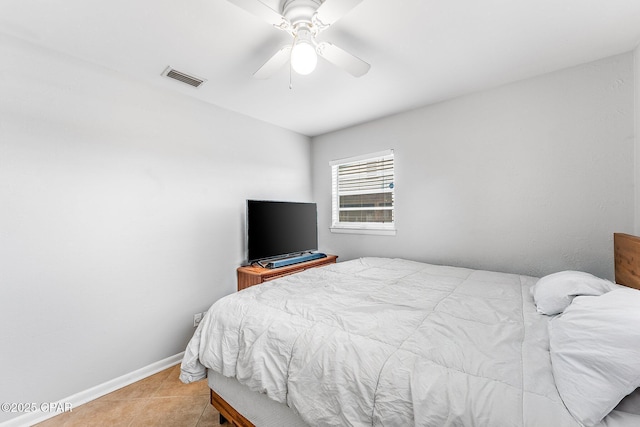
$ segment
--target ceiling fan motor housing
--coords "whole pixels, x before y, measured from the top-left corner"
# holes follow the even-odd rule
[[[283,15],[291,24],[294,29],[301,24],[307,24],[307,26],[311,26],[313,16],[321,4],[321,0],[289,0],[285,2],[283,9]]]

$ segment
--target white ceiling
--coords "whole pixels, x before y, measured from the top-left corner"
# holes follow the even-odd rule
[[[225,0],[0,0],[0,32],[60,51],[184,94],[307,135],[312,136],[490,87],[629,51],[640,43],[640,0],[365,0],[318,37],[330,41],[370,63],[372,68],[364,77],[356,78],[320,59],[316,71],[308,76],[293,75],[293,90],[289,89],[289,70],[286,66],[269,80],[255,80],[252,75],[278,48],[290,41],[289,36]],[[196,89],[161,76],[167,65],[208,80],[201,88]],[[263,0],[265,4],[279,10],[283,0]]]

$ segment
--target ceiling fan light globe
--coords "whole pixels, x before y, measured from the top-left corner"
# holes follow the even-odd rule
[[[296,43],[291,52],[291,65],[294,71],[301,75],[307,75],[314,71],[317,64],[317,54],[314,46],[306,41]]]

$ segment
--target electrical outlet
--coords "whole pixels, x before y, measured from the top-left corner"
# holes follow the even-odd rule
[[[203,312],[194,314],[193,319],[193,327],[197,327],[202,319],[204,314]]]

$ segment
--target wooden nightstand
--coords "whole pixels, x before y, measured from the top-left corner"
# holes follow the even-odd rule
[[[338,257],[334,255],[327,255],[327,257],[273,269],[269,269],[257,266],[242,266],[237,269],[237,283],[238,291],[254,285],[260,284],[264,282],[288,275],[297,273],[307,269],[335,263]]]

